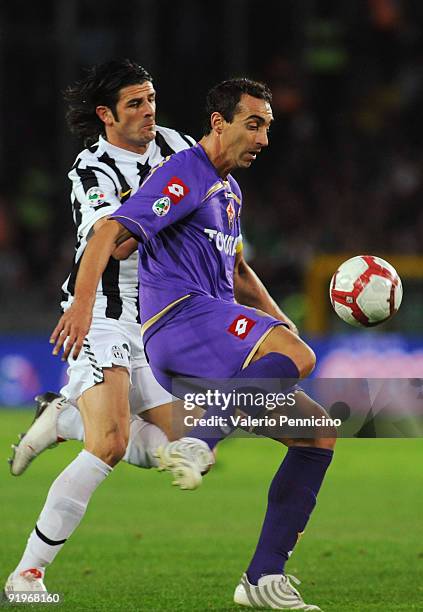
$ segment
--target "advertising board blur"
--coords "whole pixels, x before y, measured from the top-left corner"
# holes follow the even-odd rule
[[[350,378],[423,378],[423,338],[361,331],[354,334],[326,336],[310,339],[310,343],[317,355],[317,365],[312,377],[341,379]],[[67,365],[51,355],[51,347],[45,337],[12,336],[0,338],[0,406],[19,406],[31,404],[36,394],[48,390],[58,391],[66,381]]]
[[[45,337],[19,336],[13,336],[7,337],[3,336],[0,340],[0,406],[19,406],[33,403],[34,396],[47,390],[59,390],[66,379],[67,364],[51,355],[51,346]]]

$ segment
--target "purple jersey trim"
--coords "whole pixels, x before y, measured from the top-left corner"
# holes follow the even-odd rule
[[[116,220],[135,236],[143,239],[148,240],[149,236],[140,223],[128,217],[118,214],[114,214],[112,220]]]

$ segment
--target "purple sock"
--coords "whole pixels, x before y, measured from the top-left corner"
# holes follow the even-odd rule
[[[299,377],[299,371],[295,364],[288,356],[277,353],[269,353],[252,363],[234,377],[238,380],[243,379],[252,381],[255,379],[286,379],[286,388],[293,386]],[[200,439],[207,443],[212,450],[218,442],[228,436],[235,428],[229,426],[223,430],[219,427],[214,425],[197,425],[189,432],[189,436]],[[224,413],[220,407],[216,406],[210,406],[201,418],[206,419],[210,417],[223,416],[228,417],[231,413],[230,409]],[[263,411],[263,406],[253,406],[243,407],[243,412],[246,412],[249,416],[254,417]],[[241,393],[242,389],[238,387],[237,391]],[[282,385],[281,390],[285,389]]]
[[[283,573],[285,564],[298,539],[299,535],[303,532],[316,503],[316,498],[327,469],[330,464],[333,454],[332,450],[320,448],[292,446],[288,451],[270,486],[268,497],[268,506],[256,550],[247,571],[247,575],[251,584],[257,585],[259,578],[264,575],[279,574]]]

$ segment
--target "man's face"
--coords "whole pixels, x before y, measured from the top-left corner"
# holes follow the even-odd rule
[[[107,140],[112,144],[141,154],[146,150],[147,146],[156,136],[155,116],[156,108],[155,97],[156,93],[151,82],[145,81],[144,83],[131,85],[122,88],[119,92],[119,96],[114,117],[110,109],[102,118],[105,124]],[[108,107],[97,107],[99,109]]]
[[[268,133],[270,125],[273,120],[272,110],[270,104],[264,100],[253,97],[247,94],[243,94],[238,105],[236,114],[234,115],[232,123],[227,123],[225,120],[221,140],[222,148],[225,152],[225,157],[231,162],[232,168],[248,168],[261,150],[263,148],[268,146]]]

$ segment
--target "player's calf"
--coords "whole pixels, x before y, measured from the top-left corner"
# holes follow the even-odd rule
[[[335,446],[337,438],[337,431],[335,426],[331,424],[330,416],[324,408],[301,390],[295,394],[294,416],[304,420],[305,423],[311,422],[319,424],[310,426],[303,426],[297,433],[295,437],[289,435],[282,441],[288,446],[306,446],[333,450]]]
[[[295,404],[287,406],[278,406],[272,410],[264,413],[273,418],[253,428],[248,429],[249,432],[259,436],[270,438],[287,446],[307,446],[318,448],[334,449],[337,438],[337,429],[331,423],[329,414],[322,406],[310,397],[302,390],[295,388]],[[298,420],[300,424],[294,426],[289,423],[293,419]]]
[[[309,446],[315,448],[325,449],[333,451],[335,447],[337,439],[337,430],[335,426],[331,424],[330,417],[324,407],[319,404],[302,391],[299,391],[296,395],[296,410],[300,416],[306,419],[312,417],[314,422],[323,423],[314,426],[307,437],[294,439],[287,445]]]

